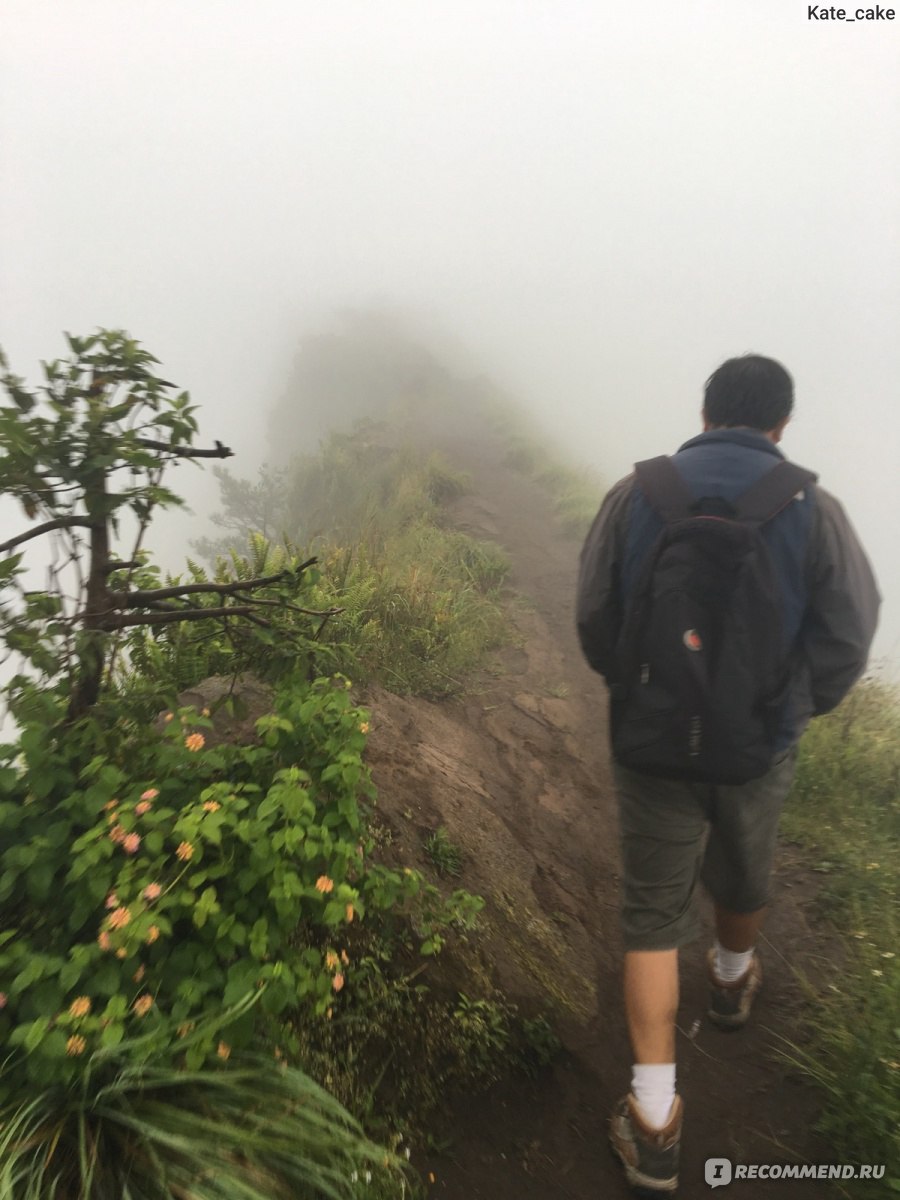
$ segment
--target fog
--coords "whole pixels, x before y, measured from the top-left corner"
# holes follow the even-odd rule
[[[876,653],[900,660],[900,539],[896,536],[900,295],[900,21],[817,22],[799,0],[649,2],[625,7],[589,0],[387,0],[367,2],[160,0],[140,5],[110,0],[0,2],[0,340],[16,372],[37,379],[38,360],[64,354],[63,329],[82,334],[99,325],[126,328],[163,361],[163,375],[192,391],[206,443],[216,437],[240,451],[233,468],[249,478],[265,454],[265,412],[285,388],[298,335],[323,328],[342,306],[387,306],[465,353],[466,370],[485,372],[529,407],[567,450],[614,480],[637,458],[672,450],[698,430],[703,381],[722,359],[750,350],[780,358],[795,376],[798,408],[783,447],[840,496],[871,553],[886,601]],[[195,537],[215,504],[215,487],[191,482]],[[169,523],[167,563],[174,565],[186,524]]]

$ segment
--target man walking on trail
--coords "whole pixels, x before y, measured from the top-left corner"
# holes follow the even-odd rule
[[[815,484],[815,475],[786,461],[778,447],[793,407],[793,383],[787,371],[773,359],[749,355],[727,361],[706,381],[702,432],[671,457],[649,460],[608,492],[582,550],[577,605],[578,631],[584,655],[610,686],[610,716],[623,864],[624,996],[634,1062],[631,1087],[610,1121],[610,1139],[632,1186],[650,1196],[676,1190],[683,1106],[675,1082],[675,1020],[679,996],[677,951],[698,934],[692,900],[698,878],[715,901],[715,942],[707,958],[710,990],[709,1019],[725,1030],[743,1026],[763,979],[756,943],[765,910],[779,814],[793,778],[797,741],[810,718],[834,709],[865,668],[880,600],[867,559],[838,502]]]

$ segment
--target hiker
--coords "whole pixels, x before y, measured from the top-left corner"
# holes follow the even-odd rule
[[[692,894],[701,879],[715,904],[715,941],[707,956],[710,1020],[727,1031],[743,1027],[763,978],[756,943],[765,911],[779,815],[794,776],[797,741],[810,718],[833,710],[863,672],[875,628],[880,597],[865,554],[839,503],[816,484],[814,474],[787,462],[778,447],[793,407],[793,381],[785,368],[770,358],[750,354],[724,362],[705,383],[702,431],[673,455],[642,463],[608,492],[582,549],[577,602],[578,632],[584,656],[609,684],[611,730],[623,866],[624,1001],[634,1061],[631,1088],[610,1119],[610,1140],[631,1186],[651,1195],[667,1195],[676,1189],[683,1108],[675,1077],[675,1020],[679,997],[678,951],[698,934]]]

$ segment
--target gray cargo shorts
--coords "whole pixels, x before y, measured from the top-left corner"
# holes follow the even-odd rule
[[[765,776],[741,785],[712,785],[657,778],[614,765],[619,804],[621,850],[623,866],[622,901],[623,941],[626,950],[658,950],[682,947],[699,935],[700,925],[694,903],[695,886],[701,880],[716,903],[735,913],[751,913],[768,904],[770,878],[780,814],[795,774],[796,746],[776,762]]]

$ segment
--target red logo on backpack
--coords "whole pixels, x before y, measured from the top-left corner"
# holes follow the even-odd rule
[[[702,640],[696,629],[689,629],[684,632],[682,640],[685,646],[690,650],[695,652],[702,650],[703,646]]]

